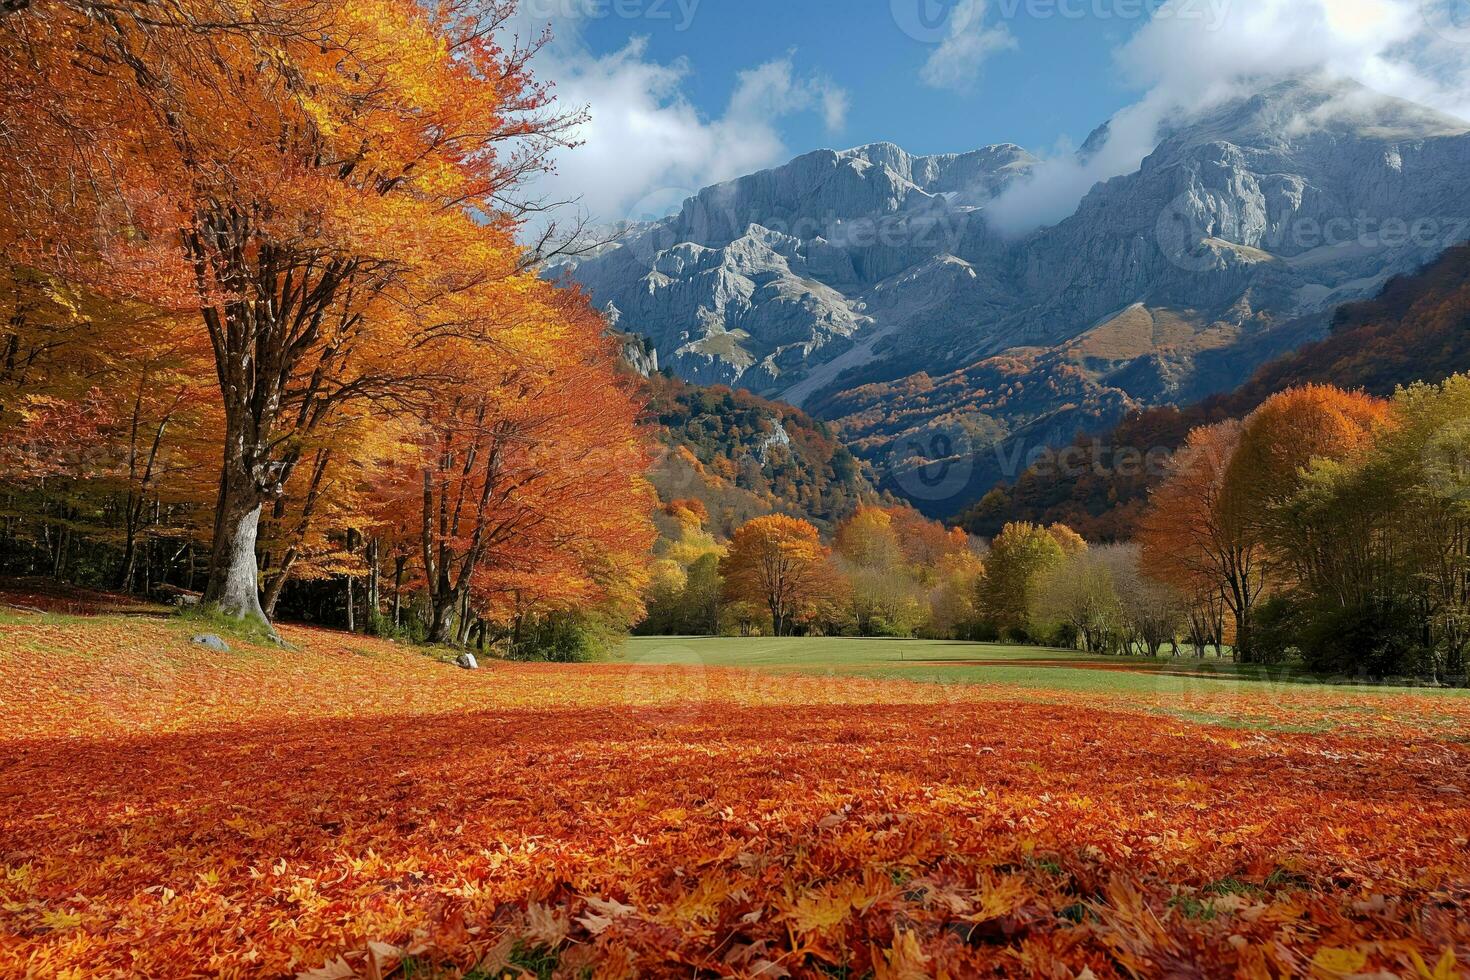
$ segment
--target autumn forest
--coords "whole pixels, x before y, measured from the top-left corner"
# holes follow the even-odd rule
[[[1267,362],[1244,387],[1191,404],[1127,412],[1109,433],[1066,431],[1037,463],[942,501],[913,491],[976,459],[934,444],[898,459],[871,449],[889,421],[940,428],[1054,382],[1018,376],[993,391],[909,382],[911,401],[868,411],[861,431],[746,389],[683,380],[558,265],[617,245],[543,182],[584,140],[590,115],[541,75],[552,34],[525,31],[515,0],[0,0],[0,977],[874,977],[1459,977],[1470,964],[1470,381],[1463,249],[1339,313],[1323,337]]]

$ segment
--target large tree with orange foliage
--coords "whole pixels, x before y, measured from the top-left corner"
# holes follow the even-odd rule
[[[1235,621],[1237,658],[1250,660],[1253,612],[1265,586],[1264,552],[1252,533],[1244,498],[1227,492],[1227,475],[1241,439],[1241,423],[1232,421],[1195,429],[1172,460],[1168,476],[1153,492],[1138,534],[1145,569],[1153,576],[1180,588],[1192,600],[1196,646],[1202,650],[1204,637],[1217,638],[1212,610],[1222,600]]]
[[[432,615],[429,637],[438,642],[467,639],[473,611],[501,610],[500,619],[519,617],[525,609],[613,598],[615,579],[632,596],[640,564],[652,546],[654,496],[642,476],[650,458],[637,422],[641,407],[630,379],[617,373],[612,342],[602,336],[603,324],[579,296],[538,281],[517,300],[527,321],[506,335],[500,359],[466,357],[442,368],[456,374],[429,406],[410,453],[390,469],[382,490],[382,522],[398,540],[414,540]]]
[[[1285,506],[1303,485],[1305,471],[1315,460],[1355,463],[1371,451],[1381,433],[1392,424],[1391,405],[1386,400],[1325,385],[1304,385],[1272,396],[1245,419],[1225,477],[1225,493],[1234,499],[1230,506],[1243,516],[1253,538],[1263,546],[1287,544],[1284,539],[1295,533],[1290,508]],[[1270,550],[1278,554],[1286,549],[1275,547]]]
[[[570,119],[548,112],[546,94],[527,73],[528,49],[501,49],[494,39],[514,5],[449,1],[429,8],[404,0],[312,0],[248,7],[223,0],[183,0],[156,11],[154,5],[42,4],[0,18],[7,68],[0,85],[0,164],[8,192],[0,227],[14,261],[57,270],[102,289],[193,314],[211,347],[225,420],[207,599],[229,615],[262,618],[255,551],[261,509],[285,493],[311,433],[348,402],[367,398],[386,405],[438,380],[425,366],[443,362],[434,349],[452,338],[491,342],[501,325],[485,313],[487,290],[504,297],[528,276],[525,255],[513,244],[515,188],[564,134]]]
[[[828,552],[821,542],[817,528],[803,520],[779,514],[754,519],[736,530],[721,568],[727,597],[732,601],[742,601],[765,606],[771,616],[773,630],[777,636],[786,635],[801,614],[815,606],[831,587],[831,575],[827,567]]]

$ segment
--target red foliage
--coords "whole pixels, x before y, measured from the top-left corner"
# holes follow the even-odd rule
[[[590,965],[601,975],[747,975],[1032,976],[1430,975],[1451,976],[1470,956],[1470,795],[1466,795],[1470,701],[1442,696],[1287,689],[1263,705],[1258,691],[1212,680],[1136,698],[669,668],[500,666],[468,676],[375,640],[285,629],[300,651],[199,655],[166,623],[34,623],[4,627],[0,657],[0,975],[280,976],[328,965],[315,976],[389,975],[406,951],[447,970],[500,970],[516,951],[550,946],[566,974]],[[1158,710],[1169,709],[1329,729],[1319,734],[1249,732],[1179,720]]]

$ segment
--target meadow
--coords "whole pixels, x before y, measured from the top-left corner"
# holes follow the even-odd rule
[[[190,645],[191,623],[162,617],[7,615],[0,628],[0,976],[58,976],[874,976],[1457,975],[1469,952],[1470,699],[1451,693],[1262,682],[1094,669],[1087,657],[1057,668],[1062,652],[879,641],[633,641],[617,662],[579,665],[491,664],[462,673],[429,653],[362,636],[283,626],[291,651],[234,640],[229,654]]]
[[[1315,676],[1296,666],[1238,665],[1228,658],[1105,656],[1031,646],[880,638],[816,638],[634,637],[620,650],[617,660],[641,666],[679,666],[687,669],[734,668],[775,673],[800,673],[835,680],[849,676],[968,688],[978,686],[1010,691],[1017,698],[1057,703],[1122,705],[1159,714],[1261,729],[1338,726],[1376,706],[1410,705],[1419,723],[1431,727],[1453,725],[1457,700],[1470,705],[1470,690],[1380,685],[1352,678]],[[967,697],[972,693],[963,689],[952,696]]]

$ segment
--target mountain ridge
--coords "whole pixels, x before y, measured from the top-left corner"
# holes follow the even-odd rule
[[[1326,336],[1267,361],[1240,387],[1184,406],[1159,406],[1131,412],[1110,430],[1075,440],[1079,463],[1074,474],[1060,474],[1049,466],[1032,467],[996,487],[957,520],[969,531],[984,536],[994,534],[1009,520],[1063,521],[1093,539],[1113,540],[1129,538],[1162,468],[1125,470],[1116,465],[1117,453],[1172,453],[1195,427],[1247,415],[1273,394],[1300,385],[1319,382],[1387,398],[1398,386],[1420,381],[1438,383],[1453,374],[1470,371],[1470,246],[1458,246],[1418,272],[1390,280],[1376,297],[1339,307]]]
[[[1268,358],[1323,335],[1335,307],[1372,296],[1392,277],[1418,269],[1467,236],[1463,188],[1470,177],[1470,124],[1348,83],[1298,78],[1237,98],[1168,128],[1137,170],[1095,184],[1068,218],[1023,236],[1002,234],[987,219],[987,206],[1033,174],[1042,163],[1013,143],[963,153],[915,156],[888,142],[802,154],[787,164],[700,190],[670,217],[637,229],[620,245],[565,268],[624,329],[648,337],[663,364],[690,381],[737,386],[797,404],[840,425],[871,462],[928,458],[900,447],[959,441],[978,453],[1017,440],[1068,441],[1067,426],[1099,429],[1142,407],[1189,402],[1235,386]],[[1106,122],[1088,141],[1094,152],[1107,137]]]

